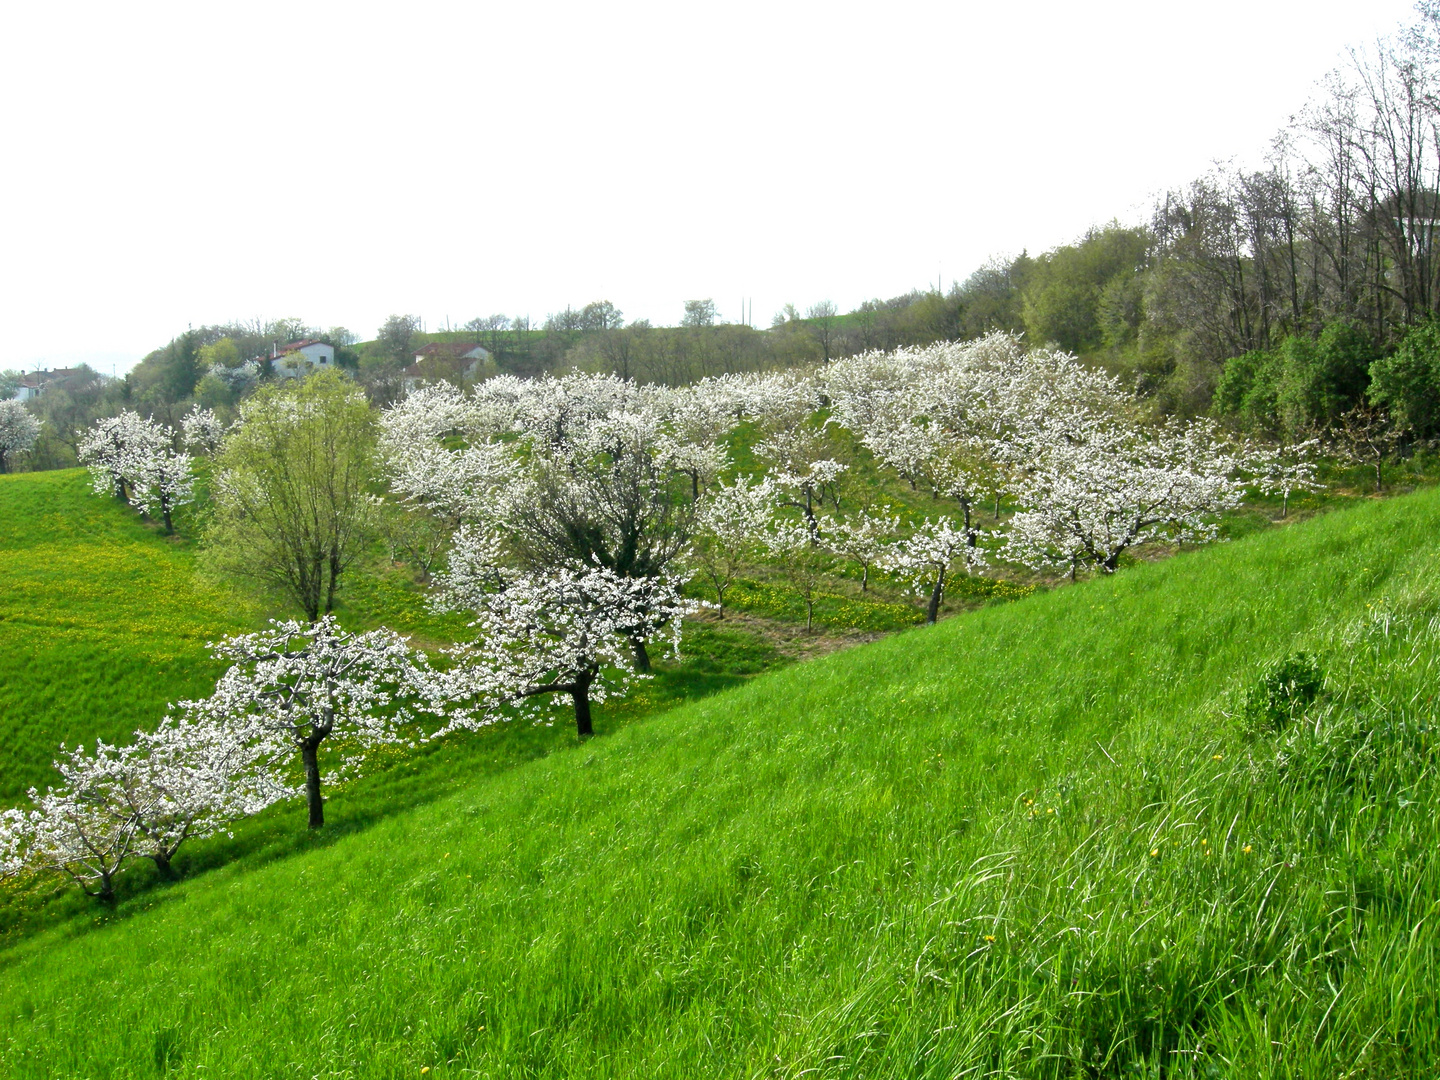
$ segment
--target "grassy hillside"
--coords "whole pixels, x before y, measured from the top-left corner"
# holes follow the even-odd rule
[[[165,538],[116,501],[93,496],[83,470],[0,476],[0,745],[0,804],[11,802],[30,786],[54,779],[49,764],[60,739],[123,738],[140,725],[152,725],[169,700],[209,693],[220,670],[204,652],[205,641],[249,627],[260,616],[229,596],[195,587],[190,546],[183,538]]]
[[[11,1076],[895,1076],[1432,1076],[1440,1059],[1435,909],[1440,903],[1431,722],[1434,669],[1440,660],[1440,493],[1358,508],[954,620],[780,672],[470,785],[465,790],[257,870],[239,865],[134,898],[112,916],[31,937],[0,955],[0,1066]],[[1325,670],[1325,695],[1289,724],[1237,714],[1270,661],[1309,649]]]

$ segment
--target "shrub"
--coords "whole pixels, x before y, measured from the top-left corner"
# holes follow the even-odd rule
[[[1299,652],[1267,666],[1261,677],[1247,692],[1243,714],[1251,731],[1276,730],[1284,728],[1296,717],[1302,714],[1318,697],[1323,686],[1324,675],[1316,659],[1307,653]]]

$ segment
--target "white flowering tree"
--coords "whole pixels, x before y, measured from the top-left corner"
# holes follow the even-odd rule
[[[812,632],[814,625],[813,611],[817,592],[831,566],[832,560],[829,550],[823,543],[823,537],[806,522],[776,517],[762,537],[765,548],[788,585],[804,604],[806,612],[806,632]]]
[[[163,523],[167,534],[174,534],[173,514],[176,509],[193,501],[193,480],[190,457],[164,446],[138,455],[130,467],[131,487],[130,504],[148,517],[158,517]]]
[[[213,409],[203,408],[197,403],[182,418],[181,425],[185,446],[196,455],[209,457],[214,454],[222,441],[226,428]]]
[[[339,747],[341,772],[355,773],[367,752],[381,746],[414,744],[414,710],[427,708],[433,697],[432,672],[423,655],[411,650],[405,638],[386,628],[360,633],[343,630],[333,616],[326,614],[313,623],[273,621],[266,631],[227,638],[213,647],[215,657],[233,662],[209,699],[181,703],[185,713],[199,722],[218,726],[243,743],[272,755],[300,753],[311,829],[324,825],[320,752],[327,739]]]
[[[725,593],[735,580],[742,568],[760,552],[775,500],[775,487],[770,481],[741,476],[730,484],[717,486],[702,505],[699,515],[697,534],[688,558],[717,593],[717,613],[723,618]]]
[[[39,435],[40,423],[19,400],[0,401],[0,474],[9,472],[16,458],[31,451]]]
[[[899,518],[863,512],[845,519],[823,518],[821,522],[822,534],[830,551],[852,562],[860,569],[862,592],[868,591],[870,570],[882,562],[900,528]]]
[[[983,552],[972,544],[973,531],[943,517],[935,520],[926,519],[908,537],[891,547],[884,556],[884,565],[889,571],[909,580],[919,593],[928,595],[926,622],[932,625],[937,621],[948,577],[953,571],[972,572],[986,564]]]
[[[26,857],[28,853],[30,832],[28,819],[24,812],[16,808],[8,808],[0,812],[0,879],[12,877],[21,873],[26,867]]]
[[[176,851],[187,840],[210,835],[294,792],[272,774],[265,750],[193,716],[171,715],[153,732],[136,732],[136,742],[124,747],[98,741],[90,752],[82,745],[63,752],[54,764],[63,782],[44,791],[29,790],[30,810],[12,810],[0,816],[0,874],[29,870],[54,872],[71,879],[90,895],[110,902],[114,896],[115,880],[134,857],[149,858],[167,875]]]
[[[116,879],[134,855],[140,836],[135,816],[84,789],[76,791],[67,787],[40,792],[32,788],[29,794],[31,808],[7,823],[12,866],[17,869],[56,873],[72,881],[90,896],[109,902],[114,900]]]
[[[136,731],[134,744],[117,752],[120,763],[112,799],[134,811],[140,838],[138,853],[152,860],[161,871],[169,874],[171,861],[182,842],[220,833],[235,821],[299,794],[299,787],[282,771],[276,769],[272,749],[267,744],[246,738],[244,731],[215,724],[205,712],[183,707],[168,714],[154,731]]]
[[[1282,498],[1282,519],[1288,517],[1288,505],[1290,497],[1297,492],[1316,492],[1324,490],[1324,485],[1318,481],[1316,456],[1319,446],[1319,438],[1275,446],[1256,446],[1248,449],[1245,465],[1259,489],[1268,494],[1280,494]]]
[[[1090,565],[1104,573],[1114,573],[1125,550],[1147,542],[1202,543],[1217,539],[1217,515],[1238,505],[1243,495],[1239,458],[1225,447],[1213,425],[1198,420],[1189,424],[1171,423],[1154,430],[1115,423],[1094,424],[1079,438],[1065,431],[1035,438],[1040,459],[1014,488],[1022,509],[1012,517],[1006,548],[1009,557],[1030,567],[1067,570],[1073,578],[1080,565]]]
[[[700,605],[682,596],[679,582],[669,577],[629,578],[599,564],[562,566],[545,573],[512,570],[502,564],[501,545],[493,535],[467,528],[460,531],[446,571],[437,578],[436,606],[470,613],[477,638],[446,651],[456,663],[441,679],[451,717],[443,731],[474,728],[496,722],[506,706],[543,712],[556,696],[569,696],[579,736],[593,734],[591,704],[622,693],[636,677],[642,677],[631,642],[666,631],[673,651],[678,654],[682,620]]]
[[[112,494],[123,502],[128,502],[141,467],[154,455],[170,449],[173,441],[169,430],[129,409],[115,416],[99,419],[79,442],[77,459],[90,470],[93,490],[100,495]]]

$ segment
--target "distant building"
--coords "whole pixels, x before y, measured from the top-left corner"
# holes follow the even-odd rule
[[[414,362],[400,371],[407,391],[424,382],[445,379],[456,382],[472,380],[482,373],[492,354],[482,346],[458,342],[435,342],[424,345],[415,353]]]
[[[38,370],[21,376],[16,397],[20,401],[24,402],[40,397],[46,390],[56,386],[62,386],[71,380],[83,378],[91,373],[79,367]]]
[[[304,339],[272,348],[272,368],[275,375],[281,378],[296,378],[335,366],[334,346],[315,339]]]

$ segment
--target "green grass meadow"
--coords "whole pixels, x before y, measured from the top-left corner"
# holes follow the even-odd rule
[[[300,812],[282,807],[198,856],[182,882],[132,888],[113,913],[58,904],[0,948],[0,1073],[22,1077],[1410,1077],[1440,1072],[1440,901],[1433,712],[1440,639],[1440,491],[1360,505],[1098,580],[975,611],[838,654],[744,678],[721,674],[738,655],[756,671],[775,666],[751,640],[717,625],[697,664],[656,681],[586,744],[561,728],[492,730],[334,794],[337,828],[303,838]],[[30,600],[57,612],[34,631],[55,684],[138,642],[132,679],[165,662],[169,687],[200,673],[168,659],[189,632],[157,612],[150,631],[107,629],[103,600],[47,605],[43,578]],[[1324,671],[1324,692],[1306,710],[1274,719],[1245,709],[1269,663],[1304,650]],[[7,667],[0,680],[6,732],[24,728],[26,698]],[[61,625],[89,612],[83,657],[66,668]],[[114,544],[158,545],[108,508]],[[3,633],[31,634],[26,605],[6,596]],[[117,704],[141,682],[117,684]]]

